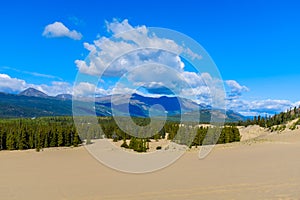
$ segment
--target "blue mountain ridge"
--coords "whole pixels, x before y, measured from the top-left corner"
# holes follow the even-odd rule
[[[149,109],[157,104],[162,106],[164,110],[153,109],[155,116],[159,117],[163,111],[169,119],[178,120],[181,115],[191,116],[189,120],[194,120],[198,121],[199,119],[193,119],[196,111],[200,113],[200,121],[210,121],[210,117],[211,113],[221,112],[221,111],[202,104],[200,105],[188,99],[182,98],[162,96],[160,97],[147,97],[137,94],[133,94],[128,97],[121,94],[120,95],[110,96],[99,97],[95,98],[95,103],[91,103],[88,99],[82,100],[76,100],[77,110],[81,110],[86,115],[92,114],[96,111],[97,116],[112,116],[112,107],[116,111],[117,115],[123,116],[142,117],[149,117]],[[72,116],[72,95],[68,94],[62,94],[55,97],[49,96],[37,90],[30,89],[17,94],[0,93],[0,117],[5,118],[30,117],[53,116]],[[245,120],[246,118],[238,113],[231,111],[226,111],[226,121],[236,121]],[[129,105],[123,100],[129,98]],[[91,108],[89,105],[95,105]],[[114,101],[112,104],[112,98]]]

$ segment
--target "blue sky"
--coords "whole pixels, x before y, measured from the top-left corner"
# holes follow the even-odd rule
[[[109,35],[105,21],[110,22],[117,18],[121,22],[126,19],[132,27],[144,25],[148,27],[162,27],[172,29],[186,34],[202,45],[210,55],[218,67],[228,92],[239,93],[234,98],[228,102],[228,107],[245,114],[268,113],[278,112],[294,105],[299,105],[300,95],[298,91],[300,76],[300,12],[300,4],[296,1],[237,1],[167,1],[163,3],[159,1],[128,1],[124,2],[114,1],[66,1],[62,2],[54,0],[50,1],[12,1],[2,2],[0,8],[0,24],[1,28],[0,47],[1,56],[0,63],[0,90],[4,92],[11,92],[16,93],[28,86],[36,87],[52,95],[62,92],[71,92],[70,86],[73,85],[78,70],[74,60],[84,60],[90,51],[84,48],[83,42],[91,44],[100,37]],[[44,34],[45,28],[56,22],[69,29],[70,34],[66,34],[62,37]]]

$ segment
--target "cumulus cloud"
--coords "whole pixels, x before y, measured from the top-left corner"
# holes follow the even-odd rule
[[[95,52],[96,51],[96,47],[95,46],[90,44],[86,42],[83,43],[85,49],[86,49],[91,52]]]
[[[211,79],[211,77],[208,73],[208,76],[206,75],[207,73],[204,73],[200,74],[200,75],[194,72],[183,71],[182,75],[184,78],[188,83],[191,87],[197,87],[205,85],[205,81],[208,81],[206,80]]]
[[[293,103],[291,101],[287,100],[281,100],[267,99],[265,100],[259,100],[251,101],[251,105],[250,110],[260,112],[279,112],[284,111],[292,106]]]
[[[79,97],[94,97],[95,95],[99,95],[104,96],[102,95],[107,95],[111,92],[108,90],[107,90],[100,88],[93,84],[88,82],[79,82],[81,83],[77,83],[73,88],[73,92],[74,96]]]
[[[25,89],[27,85],[25,81],[20,79],[10,77],[9,75],[5,74],[0,74],[0,90],[3,92],[7,92],[9,93],[13,92],[17,92]]]
[[[107,29],[107,31],[113,33],[113,34],[117,34],[128,31],[133,30],[133,27],[129,24],[127,19],[126,19],[121,22],[120,23],[117,19],[113,19],[113,21],[111,22],[105,21]]]
[[[238,112],[246,116],[263,115],[261,116],[268,115],[272,115],[276,113],[279,113],[288,109],[292,107],[297,106],[297,102],[294,103],[288,100],[268,99],[259,100],[255,100],[251,101],[247,100],[233,99],[235,100],[227,101],[227,108]]]
[[[171,93],[177,94],[177,95],[181,93],[182,89],[187,88],[188,86],[177,71],[168,67],[164,65],[156,64],[147,64],[140,67],[138,67],[131,71],[126,78],[129,82],[134,84],[134,86],[142,87],[149,91],[148,92],[156,94],[170,94],[171,91],[174,91]]]
[[[151,62],[165,64],[183,71],[184,65],[179,56],[180,53],[185,52],[194,59],[201,59],[201,56],[182,46],[177,44],[175,41],[165,38],[161,38],[152,33],[146,26],[140,26],[134,27],[130,25],[126,19],[121,22],[114,20],[111,22],[106,22],[107,30],[113,34],[112,38],[104,37],[100,37],[92,43],[94,44],[84,43],[84,47],[91,52],[86,60],[76,60],[75,63],[80,72],[86,74],[93,75],[120,76],[130,70],[134,67],[142,64]]]
[[[186,72],[184,63],[179,55],[183,53],[187,54],[192,60],[196,59],[201,60],[202,56],[185,47],[183,44],[178,44],[174,41],[170,39],[156,36],[150,29],[143,25],[134,27],[130,25],[127,19],[120,21],[115,19],[111,22],[106,22],[107,32],[112,34],[112,38],[104,37],[99,37],[91,44],[86,42],[82,45],[90,52],[86,60],[76,60],[75,63],[80,73],[95,76],[100,76],[108,78],[118,78],[125,77],[126,80],[115,89],[114,92],[136,91],[138,87],[149,95],[167,95],[172,94],[190,96],[195,93],[187,93],[186,91],[192,91],[191,87],[197,88],[197,95],[201,96],[201,91],[210,91],[203,87],[207,87],[202,80],[208,77],[204,74],[198,74],[194,72]],[[206,92],[202,97],[206,97],[210,95]],[[158,64],[167,68],[156,66]],[[128,82],[132,83],[131,86]]]
[[[61,81],[52,81],[50,85],[44,84],[39,85],[33,84],[27,84],[27,88],[30,87],[34,88],[43,92],[50,96],[55,96],[59,94],[72,94],[72,85],[70,83]]]
[[[45,27],[43,32],[42,35],[49,38],[64,37],[68,37],[74,40],[81,40],[82,36],[82,34],[81,33],[76,31],[77,30],[72,30],[72,31],[67,28],[63,23],[59,22],[55,22],[51,24],[50,24]]]
[[[201,60],[203,55],[199,55],[183,45],[177,43],[171,39],[159,37],[151,32],[151,30],[145,26],[132,26],[127,19],[120,21],[114,19],[112,22],[106,22],[107,32],[112,34],[112,37],[99,37],[92,43],[84,42],[84,48],[90,52],[88,56],[85,60],[76,60],[75,63],[80,73],[103,78],[113,79],[120,78],[118,84],[112,81],[112,84],[116,84],[109,89],[97,88],[96,85],[86,82],[82,82],[75,86],[74,91],[80,95],[88,95],[99,94],[103,95],[115,93],[141,93],[149,96],[174,94],[183,97],[192,97],[192,100],[221,108],[225,98],[224,93],[224,85],[226,90],[226,104],[227,108],[246,114],[279,112],[295,103],[284,100],[262,100],[250,101],[241,99],[243,93],[248,92],[250,88],[241,84],[234,80],[228,80],[224,81],[217,78],[208,73],[198,73],[194,71],[189,71],[179,55],[188,54],[191,59]],[[219,103],[216,99],[220,99]]]
[[[249,88],[243,85],[240,85],[237,81],[233,80],[228,80],[224,81],[227,87],[227,92],[226,105],[227,109],[233,110],[238,112],[246,116],[263,115],[261,116],[267,115],[271,115],[285,111],[290,108],[298,105],[299,103],[295,102],[292,102],[288,100],[276,99],[270,99],[252,100],[248,100],[242,99],[242,94],[249,91]]]
[[[225,83],[229,88],[229,91],[227,93],[227,98],[232,99],[239,98],[242,94],[243,92],[247,92],[250,90],[245,86],[241,86],[237,81],[233,80],[226,80]]]

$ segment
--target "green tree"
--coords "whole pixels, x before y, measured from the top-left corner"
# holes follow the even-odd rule
[[[27,144],[28,139],[27,141],[27,132],[25,130],[21,130],[20,134],[19,134],[18,149],[21,150],[27,149],[28,145]]]
[[[10,131],[7,135],[6,145],[8,150],[15,150],[16,148],[16,142],[15,138],[14,133]]]
[[[51,135],[50,147],[56,147],[57,145],[57,133],[55,131],[51,131],[49,135]]]
[[[58,147],[63,146],[64,146],[64,135],[60,127],[57,131],[57,146],[60,146]]]
[[[123,140],[123,142],[121,146],[121,147],[125,148],[129,148],[128,144],[127,144],[126,140]]]
[[[74,131],[73,142],[73,146],[76,147],[80,144],[80,139],[78,134],[77,131]]]

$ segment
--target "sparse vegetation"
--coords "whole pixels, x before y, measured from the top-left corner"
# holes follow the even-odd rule
[[[289,128],[290,130],[294,130],[298,128],[297,125],[300,125],[300,117],[297,121],[292,124]]]
[[[125,148],[129,148],[128,144],[127,144],[126,140],[124,140],[121,146],[121,147]]]
[[[163,148],[161,146],[157,146],[156,149],[157,150],[161,150]]]
[[[280,132],[284,131],[286,129],[286,125],[278,125],[274,127],[271,127],[270,131],[271,129],[271,132],[275,131]]]
[[[148,148],[149,150],[149,141],[148,143],[146,139],[142,139],[134,137],[132,137],[129,144],[129,149],[133,149],[135,151],[140,152],[138,153],[142,152],[146,152],[147,150]]]

